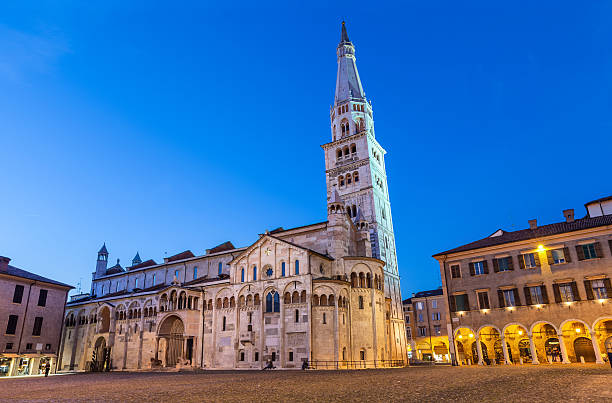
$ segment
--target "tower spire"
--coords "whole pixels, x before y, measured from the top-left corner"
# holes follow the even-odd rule
[[[342,22],[341,35],[341,40],[337,48],[338,66],[334,107],[349,100],[356,100],[365,101],[365,94],[359,76],[355,60],[355,47],[349,39],[346,27],[345,22]]]
[[[345,21],[342,21],[341,36],[341,42],[339,43],[350,43],[345,24]]]

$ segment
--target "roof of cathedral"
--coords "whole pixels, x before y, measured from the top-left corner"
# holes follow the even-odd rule
[[[181,260],[195,257],[195,256],[190,250],[186,250],[186,251],[176,254],[167,258],[167,262],[169,262]]]
[[[100,250],[99,249],[98,254],[108,254],[108,253],[105,243],[104,243]]]
[[[288,244],[302,249],[310,252],[324,258],[328,260],[335,260],[331,256],[324,254],[303,246],[286,240],[269,234],[266,235],[272,238],[276,239],[282,242],[284,242]]]
[[[132,266],[128,268],[128,270],[132,270],[140,268],[152,266],[157,265],[157,263],[152,259],[150,259],[148,260]]]
[[[21,269],[7,264],[7,271],[0,272],[0,273],[29,280],[48,283],[73,289],[74,287],[39,275]]]
[[[206,252],[208,254],[222,252],[224,251],[236,249],[234,245],[233,245],[231,241],[227,241],[214,247],[210,249],[207,249]]]
[[[121,265],[120,266],[120,261],[118,258],[117,261],[116,265],[113,266],[107,269],[106,272],[107,275],[112,274],[120,273],[125,271]]]
[[[353,55],[354,53],[353,45],[348,39],[348,35],[343,21],[342,28],[341,41],[338,50],[339,53],[337,79],[335,95],[335,104],[355,98],[365,99],[365,94],[359,76],[354,57],[347,57],[348,54]]]
[[[603,226],[612,225],[612,215],[606,215],[595,217],[587,217],[570,222],[562,222],[545,225],[539,227],[507,232],[500,229],[493,234],[485,238],[433,255],[434,257],[438,256],[467,251],[509,243],[534,239],[564,233]]]

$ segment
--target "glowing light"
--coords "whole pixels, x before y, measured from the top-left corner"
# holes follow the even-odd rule
[[[564,303],[568,306],[569,306],[573,303],[570,301],[568,301]]]
[[[521,335],[523,334],[523,331],[522,330],[518,330],[518,334]]]
[[[534,306],[539,309],[540,307],[541,309],[542,305],[538,304]]]
[[[598,302],[600,302],[602,305],[605,301],[605,299],[599,299]]]
[[[579,328],[577,328],[575,329],[576,333],[580,333],[581,331],[581,329]]]
[[[542,244],[538,245],[538,249],[537,247],[538,252],[542,252],[546,250],[545,249],[543,245]]]
[[[461,335],[459,335],[458,338],[461,339],[464,337]]]
[[[470,333],[469,336],[469,338],[473,338],[474,336],[474,334]]]

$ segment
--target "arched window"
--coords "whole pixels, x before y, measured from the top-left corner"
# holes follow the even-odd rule
[[[326,313],[323,313],[323,324],[326,324]]]
[[[356,153],[356,146],[355,144],[351,144],[350,149],[352,154]]]
[[[226,318],[224,315],[222,323],[222,331],[226,331]]]
[[[274,312],[280,312],[280,298],[278,293],[276,291],[274,294]]]
[[[338,180],[340,188],[341,186],[342,188],[345,184],[344,180],[344,176],[339,176]]]
[[[359,176],[358,172],[354,172],[353,177],[354,177],[354,181],[355,183],[359,182]]]
[[[364,309],[364,303],[363,296],[359,296],[358,303],[359,301],[359,309]]]
[[[290,304],[291,302],[291,296],[289,292],[286,292],[284,298],[284,303],[286,304]]]
[[[281,273],[282,277],[285,277],[286,275],[286,266],[285,262],[282,262],[281,265]]]
[[[356,213],[357,210],[356,205],[352,205],[351,207],[352,217],[356,217],[357,214]]]
[[[223,270],[222,262],[219,262],[218,265],[218,273],[219,275],[222,274],[222,268]]]
[[[339,149],[337,151],[337,157],[338,159],[342,158],[342,151],[343,150]]]
[[[295,311],[295,323],[299,323],[299,311],[297,308]]]
[[[350,174],[348,174],[346,178],[346,180],[347,184],[351,184],[352,182],[352,178]]]
[[[152,285],[156,285],[156,275],[154,272],[152,280]]]
[[[346,347],[343,347],[342,352],[342,360],[346,360]]]
[[[305,303],[306,301],[306,292],[305,290],[301,292],[300,297],[300,301],[301,303]]]
[[[244,282],[245,280],[245,272],[244,268],[241,268],[241,282]]]
[[[295,275],[299,275],[299,271],[300,269],[299,264],[299,260],[296,260],[295,263]]]
[[[257,268],[255,265],[253,268],[253,281],[256,281],[257,279]]]
[[[266,312],[280,312],[280,299],[279,295],[276,291],[272,291],[266,295]]]
[[[245,359],[245,355],[244,351],[240,351],[240,361],[244,361]]]
[[[344,156],[348,156],[349,154],[349,147],[347,146],[345,146],[343,150],[344,154]]]
[[[327,296],[325,295],[321,295],[320,300],[320,305],[322,306],[326,306],[327,304]]]
[[[194,266],[193,271],[193,279],[196,279],[197,277],[198,267],[196,266]]]

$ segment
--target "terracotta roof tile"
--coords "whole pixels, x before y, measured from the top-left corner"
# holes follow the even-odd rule
[[[497,236],[491,236],[459,247],[435,254],[434,257],[438,256],[467,251],[509,243],[533,239],[570,232],[603,226],[612,225],[612,215],[605,215],[597,217],[587,217],[570,222],[561,222],[540,226],[534,229],[526,229],[510,232],[502,231],[501,235]]]

